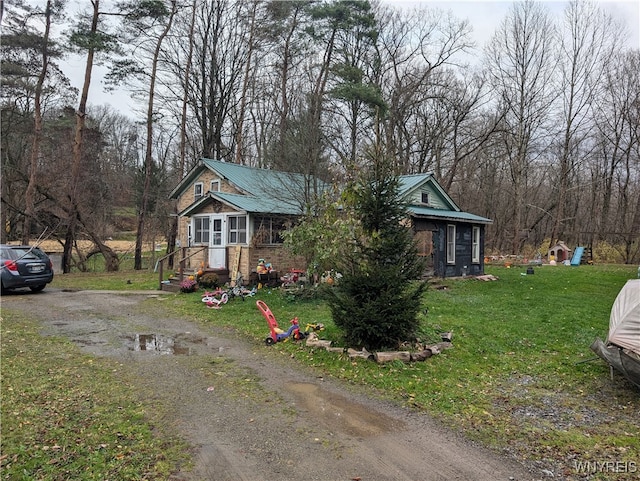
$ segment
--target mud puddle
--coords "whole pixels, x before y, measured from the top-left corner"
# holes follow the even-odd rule
[[[205,340],[202,338],[191,336],[187,333],[185,338],[177,334],[175,337],[158,334],[149,334],[137,333],[126,337],[125,343],[129,351],[140,352],[146,352],[150,354],[169,355],[191,355],[196,354],[195,346],[199,344],[205,344]]]
[[[387,433],[403,427],[397,419],[393,419],[380,412],[374,411],[369,407],[350,400],[338,394],[330,392],[317,385],[309,383],[288,383],[284,387],[294,395],[301,408],[309,413],[309,418],[322,422],[331,429],[340,431],[353,436],[363,438]]]

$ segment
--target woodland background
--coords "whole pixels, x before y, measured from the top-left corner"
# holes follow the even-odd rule
[[[516,1],[484,47],[472,44],[470,23],[424,4],[405,10],[383,2],[359,0],[232,1],[228,0],[27,1],[5,0],[2,5],[1,83],[2,241],[56,238],[64,248],[63,269],[68,273],[74,264],[73,250],[79,240],[89,239],[114,271],[119,259],[104,240],[130,231],[136,238],[136,268],[140,268],[144,242],[166,238],[170,250],[175,242],[175,206],[167,199],[170,191],[201,157],[308,174],[338,184],[352,177],[369,161],[364,152],[373,146],[391,160],[398,174],[431,172],[462,209],[494,220],[486,234],[486,251],[494,254],[529,255],[561,240],[573,245],[607,246],[614,260],[629,263],[640,260],[640,50],[625,47],[626,31],[592,1],[569,2],[562,16],[552,15],[545,2]],[[107,66],[110,85],[132,92],[131,109],[122,112],[101,103],[102,90],[92,82],[97,64]],[[62,68],[69,55],[81,56],[86,68],[81,90],[73,89]],[[301,188],[301,196],[312,203],[315,191]]]

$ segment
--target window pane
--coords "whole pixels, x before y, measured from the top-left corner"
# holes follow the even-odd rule
[[[200,217],[194,219],[194,227],[195,231],[194,236],[194,242],[197,244],[209,243],[209,225],[210,225],[208,217]]]
[[[246,216],[230,216],[228,219],[228,242],[232,244],[246,243],[247,237],[247,229],[246,231],[247,220]]]
[[[480,263],[480,227],[473,227],[472,252],[472,262],[476,263]]]
[[[451,264],[455,263],[455,242],[456,230],[454,225],[447,225],[447,263]]]

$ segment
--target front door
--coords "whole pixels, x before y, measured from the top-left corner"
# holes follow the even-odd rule
[[[224,231],[224,224],[225,226],[224,216],[214,215],[211,220],[211,230],[209,250],[209,266],[212,268],[226,268],[226,247]]]

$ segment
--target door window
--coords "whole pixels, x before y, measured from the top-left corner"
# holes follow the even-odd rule
[[[222,219],[218,218],[214,219],[213,218],[212,239],[212,245],[216,246],[220,246],[223,244],[222,231]]]

